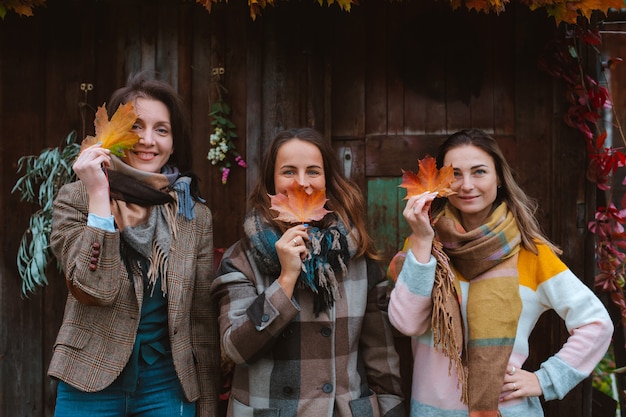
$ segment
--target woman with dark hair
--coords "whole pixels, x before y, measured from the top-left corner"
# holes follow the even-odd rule
[[[261,415],[291,417],[403,416],[405,412],[402,399],[397,357],[386,313],[387,297],[387,281],[375,259],[375,251],[366,228],[363,198],[358,188],[342,176],[337,158],[329,141],[314,129],[302,128],[280,132],[271,143],[261,166],[260,177],[249,198],[249,210],[244,223],[245,237],[228,249],[224,255],[211,290],[212,298],[220,307],[219,321],[222,345],[225,353],[235,364],[228,413],[229,417]],[[325,190],[327,214],[320,220],[304,224],[293,224],[277,220],[269,196],[287,195],[294,183],[308,194]]]
[[[208,296],[213,275],[212,215],[199,196],[196,178],[189,172],[190,136],[180,97],[169,84],[138,74],[130,78],[127,86],[114,92],[109,103],[109,114],[113,114],[121,104],[132,103],[137,117],[131,129],[140,140],[120,158],[98,144],[84,146],[73,166],[79,180],[61,188],[55,201],[51,248],[63,267],[69,292],[63,322],[56,341],[48,374],[58,380],[55,417],[86,416],[213,417],[217,415],[217,388],[219,384],[219,347],[215,309]]]
[[[560,399],[591,373],[606,351],[612,337],[613,325],[603,304],[567,267],[557,256],[562,252],[543,234],[535,217],[536,205],[519,187],[508,164],[494,139],[480,130],[468,129],[453,134],[442,145],[437,157],[438,167],[452,166],[455,178],[450,187],[455,194],[436,199],[437,192],[409,196],[403,215],[413,231],[405,244],[407,251],[398,253],[390,264],[389,272],[399,271],[389,305],[390,322],[402,333],[412,337],[414,364],[412,387],[411,417],[431,416],[533,417],[544,416],[539,396],[547,400]],[[538,370],[528,371],[522,368],[529,352],[528,339],[541,313],[553,309],[564,321],[571,336],[557,353],[543,362]]]
[[[171,85],[157,79],[147,77],[145,73],[142,73],[129,77],[127,85],[115,91],[107,104],[108,115],[113,114],[121,104],[133,102],[138,98],[146,98],[156,100],[161,102],[168,108],[172,136],[175,140],[175,146],[172,154],[169,159],[169,164],[178,168],[179,171],[184,173],[191,170],[192,152],[191,135],[188,118],[181,98]]]

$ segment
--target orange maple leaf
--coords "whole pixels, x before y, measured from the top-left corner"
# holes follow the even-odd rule
[[[325,192],[325,189],[315,190],[310,194],[306,192],[304,187],[294,180],[293,184],[287,189],[287,194],[270,195],[271,205],[270,209],[274,210],[279,213],[276,219],[287,223],[307,223],[311,221],[318,221],[331,211],[326,210],[324,206],[327,200]]]
[[[109,121],[108,114],[105,105],[98,107],[94,122],[96,137],[89,136],[82,142],[82,148],[101,142],[103,148],[111,150],[113,154],[121,157],[125,155],[125,150],[130,149],[139,141],[139,136],[131,130],[137,118],[133,104],[130,102],[120,105]]]
[[[590,19],[594,11],[599,11],[606,15],[610,9],[614,8],[618,10],[624,7],[623,0],[580,0],[574,1],[522,0],[522,3],[526,3],[532,11],[544,6],[548,15],[554,17],[558,26],[563,21],[569,23],[576,24],[578,18],[582,16]]]
[[[432,193],[437,191],[437,197],[445,197],[457,193],[450,189],[450,185],[454,182],[454,172],[451,165],[445,166],[438,170],[436,166],[436,159],[427,154],[422,160],[418,160],[418,173],[416,174],[410,171],[403,170],[402,182],[399,187],[407,189],[407,194],[405,200],[413,196],[428,192]]]

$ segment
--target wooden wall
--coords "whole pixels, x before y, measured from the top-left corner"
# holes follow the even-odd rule
[[[589,284],[592,280],[593,261],[584,227],[593,195],[584,178],[585,157],[583,139],[561,122],[563,96],[559,86],[537,68],[538,55],[557,28],[543,14],[512,5],[500,17],[451,12],[443,2],[374,2],[355,7],[348,13],[314,3],[288,2],[267,9],[253,22],[244,3],[217,4],[211,14],[191,1],[161,0],[48,0],[48,7],[36,9],[34,17],[22,18],[9,14],[0,24],[0,143],[1,171],[0,216],[3,226],[0,272],[0,416],[52,416],[55,384],[45,375],[54,339],[62,317],[66,291],[62,277],[50,266],[50,284],[28,298],[21,298],[15,258],[19,240],[35,207],[22,203],[10,192],[17,178],[17,161],[22,155],[37,154],[44,147],[58,146],[71,129],[86,134],[92,129],[93,111],[135,70],[154,70],[176,87],[183,96],[191,116],[195,150],[192,166],[201,179],[202,192],[214,214],[215,246],[224,248],[240,238],[247,192],[257,175],[259,157],[275,132],[288,127],[310,125],[331,138],[350,175],[368,196],[371,228],[386,258],[396,250],[407,231],[399,215],[403,196],[396,187],[402,169],[417,169],[417,159],[433,152],[446,135],[465,127],[481,127],[497,137],[526,190],[541,201],[541,220],[549,234],[565,250],[564,261]],[[237,146],[251,166],[246,170],[235,168],[227,185],[221,185],[219,172],[206,159],[211,131],[209,109],[217,94],[213,69],[224,68],[219,82],[226,88],[239,138]],[[533,366],[557,348],[566,335],[559,321],[548,314],[536,329],[529,367]],[[590,417],[589,383],[574,390],[564,401],[546,404],[547,417]],[[86,95],[80,88],[81,83],[91,83],[94,88]]]

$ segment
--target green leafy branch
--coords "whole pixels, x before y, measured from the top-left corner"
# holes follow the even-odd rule
[[[18,179],[11,192],[19,192],[21,201],[38,204],[41,208],[31,215],[29,226],[23,235],[18,249],[17,258],[18,273],[22,279],[22,294],[27,295],[34,292],[37,287],[47,285],[48,281],[45,274],[45,268],[53,256],[50,249],[49,241],[52,224],[53,201],[62,185],[76,180],[72,165],[78,154],[80,146],[76,141],[76,132],[72,131],[65,139],[65,147],[45,148],[38,156],[32,155],[21,157],[18,162],[18,173],[24,171],[24,175]]]

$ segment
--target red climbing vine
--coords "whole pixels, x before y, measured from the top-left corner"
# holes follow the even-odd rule
[[[626,224],[626,196],[616,203],[612,185],[618,181],[626,185],[626,180],[618,177],[625,174],[619,170],[626,165],[625,140],[621,125],[611,102],[607,73],[623,60],[618,57],[605,58],[601,50],[603,39],[599,27],[602,23],[591,25],[587,19],[581,17],[576,24],[566,24],[559,37],[548,43],[540,60],[540,66],[549,74],[564,81],[566,85],[566,96],[569,103],[569,107],[564,117],[565,123],[581,132],[586,142],[589,161],[586,171],[588,180],[595,184],[604,199],[598,201],[594,218],[588,225],[589,231],[596,235],[595,256],[597,267],[595,282],[596,290],[608,293],[612,302],[620,308],[623,323],[626,323],[626,300],[624,296],[624,288],[626,284],[625,262],[626,236],[624,225]],[[591,74],[582,57],[594,57],[599,69],[597,76]],[[606,118],[607,112],[612,117]]]

